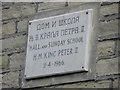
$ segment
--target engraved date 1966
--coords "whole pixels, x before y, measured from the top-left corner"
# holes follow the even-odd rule
[[[43,68],[44,68],[57,67],[63,66],[65,64],[63,60],[58,60],[60,61],[56,61],[50,62],[51,61],[43,63]]]

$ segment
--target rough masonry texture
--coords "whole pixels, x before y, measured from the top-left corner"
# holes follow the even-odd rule
[[[25,65],[26,45],[28,26],[28,21],[35,19],[39,19],[45,17],[59,15],[66,13],[72,12],[79,11],[79,7],[83,4],[85,5],[87,4],[91,4],[92,2],[88,3],[82,2],[54,2],[56,3],[50,2],[25,2],[27,3],[19,2],[2,2],[2,34],[0,34],[0,42],[2,42],[2,53],[0,53],[0,57],[3,59],[0,58],[0,68],[2,71],[1,73],[0,71],[0,75],[2,75],[2,87],[5,88],[16,88],[23,89],[22,84],[23,86],[23,76]],[[34,90],[38,89],[42,87],[57,88],[118,88],[120,84],[119,79],[120,81],[120,71],[118,66],[120,65],[119,59],[120,55],[120,50],[118,46],[120,41],[119,33],[118,28],[119,17],[118,14],[119,2],[101,2],[103,3],[99,3],[100,7],[100,11],[98,40],[96,62],[96,73],[94,78],[89,80],[80,81],[67,83],[55,84],[50,85],[51,82],[46,79],[42,83],[42,85],[38,85],[41,86],[35,89],[30,85],[32,89],[29,90]],[[42,82],[36,81],[36,83],[40,83]],[[64,76],[62,76],[61,79],[64,79]]]

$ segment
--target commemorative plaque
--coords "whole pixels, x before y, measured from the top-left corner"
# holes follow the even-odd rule
[[[93,10],[91,9],[87,9],[89,10],[85,10],[77,12],[60,15],[46,18],[29,21],[28,36],[27,45],[26,56],[25,73],[25,77],[26,79],[42,77],[54,75],[72,73],[86,71],[88,72],[89,70],[89,56],[90,44],[90,40],[92,28],[92,14]]]

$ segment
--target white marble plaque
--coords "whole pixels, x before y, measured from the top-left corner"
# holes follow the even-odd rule
[[[25,78],[27,79],[41,77],[49,76],[54,75],[71,73],[85,71],[89,71],[89,57],[90,41],[90,37],[92,29],[92,9],[87,9],[89,10],[85,10],[77,12],[65,14],[57,16],[50,17],[41,19],[34,20],[29,22],[28,38],[27,43],[26,61],[25,68]]]

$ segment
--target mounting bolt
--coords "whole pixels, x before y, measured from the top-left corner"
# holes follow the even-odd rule
[[[66,2],[65,5],[66,8],[68,6],[68,2]]]
[[[30,21],[29,24],[30,25],[31,25]]]
[[[82,70],[84,68],[82,65]]]
[[[25,77],[27,76],[25,75],[24,75]]]
[[[88,11],[85,13],[88,14]]]

